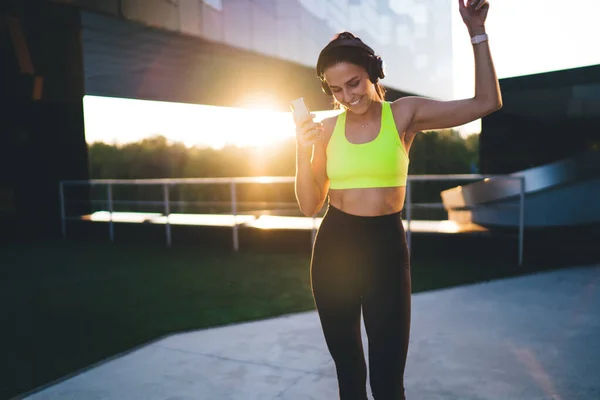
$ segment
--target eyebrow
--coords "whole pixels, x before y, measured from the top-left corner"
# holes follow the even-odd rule
[[[345,82],[345,84],[348,84],[353,81],[360,78],[359,76],[356,76],[352,78]],[[329,84],[330,88],[338,88],[338,86],[330,85]]]

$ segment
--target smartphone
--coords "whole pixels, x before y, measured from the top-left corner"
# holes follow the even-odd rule
[[[290,101],[290,106],[294,116],[295,120],[299,121],[307,117],[310,113],[305,103],[303,97]]]

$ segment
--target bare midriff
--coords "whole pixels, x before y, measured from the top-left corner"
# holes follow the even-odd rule
[[[402,186],[400,187],[372,188],[340,189],[341,190],[329,190],[329,202],[332,206],[345,212],[346,213],[361,216],[375,216],[391,214],[402,210],[405,198],[406,188]]]

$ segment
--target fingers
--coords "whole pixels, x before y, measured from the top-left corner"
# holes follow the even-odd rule
[[[315,130],[319,132],[319,133],[323,131],[323,124],[320,122],[314,122],[310,119],[306,119],[302,124],[296,126],[296,132],[297,136],[303,136],[310,132],[311,131]]]
[[[468,7],[469,7],[475,10],[479,10],[481,8],[486,4],[487,4],[487,0],[468,0]]]
[[[459,8],[463,8],[467,7],[465,5],[465,0],[458,0],[459,4]],[[470,3],[471,0],[469,0]]]
[[[298,142],[301,146],[306,147],[312,146],[316,144],[321,138],[321,136],[319,132],[315,131],[312,131],[304,135],[298,139]]]
[[[313,129],[302,136],[300,140],[304,145],[311,145],[317,142],[321,137],[321,130],[317,129]]]
[[[320,125],[314,124],[316,125],[311,125],[308,129],[304,129],[306,130],[300,132],[300,137],[303,138],[312,138],[314,137],[319,138],[321,135],[323,131],[323,127]]]
[[[310,122],[317,116],[313,113],[310,114],[302,117],[301,117],[298,119],[297,120],[294,116],[294,121],[298,127],[301,127],[309,122]]]
[[[323,124],[319,122],[317,123],[310,123],[304,126],[303,130],[304,128],[305,133],[307,133],[313,130],[317,130],[320,132],[324,131],[323,130]]]
[[[297,120],[295,118],[296,128],[296,135],[298,144],[305,146],[311,146],[315,144],[321,137],[323,130],[323,124],[320,122],[314,122],[313,120],[316,115],[311,113],[312,114],[302,117]]]
[[[297,134],[297,142],[303,146],[310,146],[315,144],[321,137],[323,130],[322,124],[318,123],[314,123],[309,126],[308,129],[300,130]]]
[[[320,122],[318,123],[313,120],[314,117],[308,117],[302,121],[299,126],[301,129],[306,130],[318,125],[321,126],[323,125]]]

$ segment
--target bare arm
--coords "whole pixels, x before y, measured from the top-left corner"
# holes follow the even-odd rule
[[[300,123],[297,132],[296,168],[295,185],[295,190],[297,202],[302,213],[307,216],[314,216],[322,207],[325,201],[329,185],[329,181],[326,175],[326,143],[321,133],[323,130],[321,124],[315,124],[311,122],[305,122],[305,124]],[[317,125],[317,130],[313,127]],[[319,125],[322,129],[318,129]]]
[[[450,101],[442,101],[413,96],[399,99],[392,105],[396,111],[402,109],[409,114],[411,120],[408,130],[414,132],[435,129],[441,129],[459,126],[483,117],[501,108],[502,104],[502,97],[488,42],[486,41],[479,44],[473,45],[475,64],[475,94],[473,98]],[[463,0],[458,0],[463,19],[467,25],[471,37],[477,35],[485,33],[484,21],[489,7],[488,2],[482,3],[481,9],[475,10],[464,6]]]

